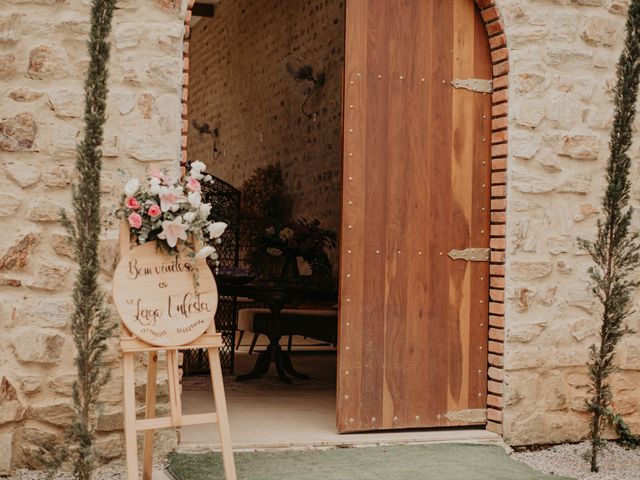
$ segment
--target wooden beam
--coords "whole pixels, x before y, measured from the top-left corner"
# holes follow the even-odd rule
[[[192,16],[203,17],[214,17],[214,5],[202,3],[195,3],[192,9]]]

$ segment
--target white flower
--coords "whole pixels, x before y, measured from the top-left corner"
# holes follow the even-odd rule
[[[198,160],[192,163],[191,164],[191,171],[195,171],[199,173],[205,170],[206,169],[206,165],[202,162]]]
[[[188,212],[183,215],[184,220],[188,223],[192,223],[196,218],[197,217],[197,213],[195,212]]]
[[[206,219],[209,217],[212,207],[213,206],[209,203],[202,203],[199,208],[199,212],[200,216],[202,219]]]
[[[227,224],[223,222],[214,222],[207,227],[209,234],[210,238],[214,238],[216,239],[222,236],[227,226]]]
[[[182,189],[173,187],[162,187],[159,196],[161,209],[163,212],[170,211],[176,212],[180,207],[180,203],[184,203],[187,200],[182,193]]]
[[[172,221],[162,221],[162,232],[158,234],[158,238],[165,239],[168,245],[172,248],[176,246],[178,239],[186,240],[187,236],[187,225],[182,223],[182,217],[178,216]]]
[[[213,260],[217,260],[219,257],[218,253],[214,252],[214,253],[210,255],[210,258]]]
[[[196,254],[196,258],[208,257],[212,255],[216,252],[215,248],[210,246],[205,246],[200,249],[200,251]]]
[[[164,185],[168,186],[172,186],[176,183],[176,179],[174,174],[169,172],[163,172],[162,179],[161,179]]]
[[[187,197],[190,204],[193,208],[199,208],[201,204],[202,198],[200,193],[198,192],[190,192]]]
[[[269,247],[268,249],[267,247],[267,253],[270,255],[275,257],[280,256],[282,255],[282,251],[280,249],[276,248]]]
[[[274,235],[275,233],[275,227],[272,226],[265,229],[265,233],[268,235]]]
[[[152,177],[149,182],[149,192],[150,194],[155,195],[159,194],[162,190],[161,183],[160,179],[153,177]]]
[[[199,180],[203,179],[204,175],[201,173],[206,169],[206,165],[202,162],[200,161],[196,161],[191,164],[191,168],[189,174],[190,177]]]
[[[213,177],[210,175],[206,175],[205,174],[204,179],[206,182],[210,182],[211,181]]]
[[[279,234],[279,236],[283,241],[286,240],[293,238],[294,234],[293,230],[287,227],[287,228],[282,229]]]
[[[202,180],[204,177],[204,175],[199,172],[195,171],[191,171],[189,175],[189,177],[197,180]]]
[[[129,197],[133,196],[138,190],[140,186],[140,181],[136,178],[132,178],[125,184],[124,189],[124,193]]]

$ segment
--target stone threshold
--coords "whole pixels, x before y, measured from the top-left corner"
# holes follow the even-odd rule
[[[354,448],[391,445],[413,445],[443,443],[458,443],[496,445],[503,447],[507,451],[511,451],[500,435],[483,429],[448,429],[446,430],[415,430],[392,432],[376,432],[364,433],[334,434],[334,438],[309,442],[305,441],[242,443],[233,442],[234,452],[255,451],[305,450],[319,450],[335,448]],[[178,453],[198,453],[220,450],[218,442],[209,443],[182,441],[177,448]]]

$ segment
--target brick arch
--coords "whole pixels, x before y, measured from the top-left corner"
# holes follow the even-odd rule
[[[487,408],[487,429],[502,434],[503,375],[505,292],[506,208],[506,189],[508,142],[507,128],[508,124],[508,75],[509,69],[508,52],[504,24],[494,0],[474,0],[480,10],[488,33],[493,67],[493,73],[491,159],[491,247],[489,321],[490,325],[488,346],[489,358]],[[185,26],[183,50],[183,85],[181,95],[181,112],[182,118],[181,141],[181,165],[187,162],[187,138],[189,126],[188,117],[189,52],[191,10],[196,0],[189,0],[188,8],[184,21]]]

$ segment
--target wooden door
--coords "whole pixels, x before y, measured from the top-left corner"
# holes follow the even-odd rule
[[[386,429],[485,424],[489,263],[454,260],[447,255],[452,249],[489,248],[491,95],[452,87],[451,80],[491,79],[492,73],[487,33],[473,0],[347,0],[344,117],[343,219],[341,243],[341,293],[337,424],[340,432]]]

